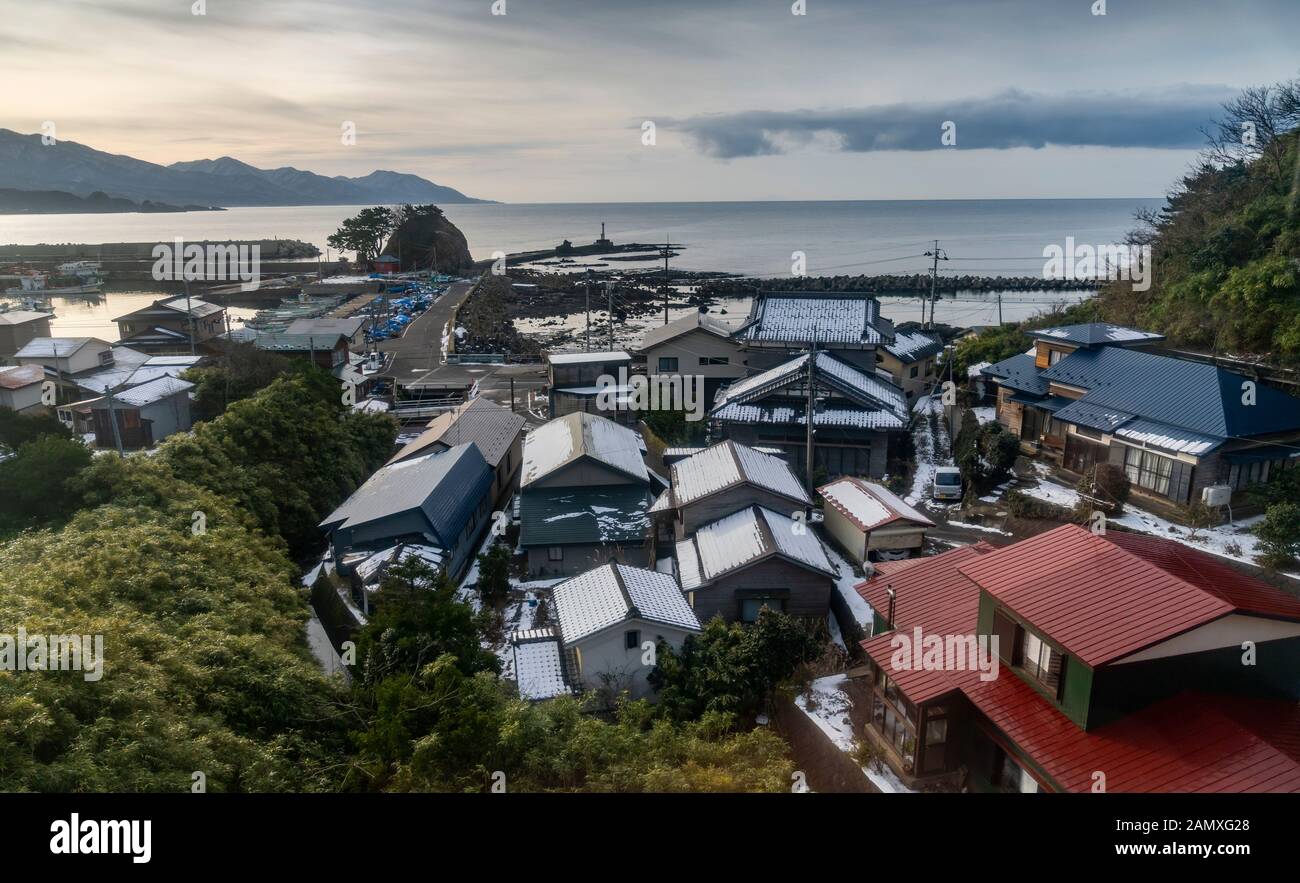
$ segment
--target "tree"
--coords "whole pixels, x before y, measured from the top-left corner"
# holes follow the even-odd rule
[[[487,626],[487,613],[477,613],[457,596],[457,589],[443,573],[435,571],[419,558],[412,557],[385,572],[375,599],[376,611],[357,637],[358,658],[362,661],[362,680],[367,686],[377,687],[390,676],[416,676],[425,666],[444,655],[449,655],[467,676],[481,671],[498,672],[500,660],[481,645]]]
[[[221,415],[231,403],[248,398],[267,386],[278,377],[292,371],[294,366],[290,359],[280,354],[263,350],[250,343],[230,342],[222,347],[221,352],[209,364],[189,369],[182,377],[196,385],[193,394],[195,420],[209,420]]]
[[[329,246],[341,251],[354,251],[357,255],[358,262],[363,264],[379,256],[387,239],[396,228],[400,220],[398,212],[391,208],[383,206],[363,209],[355,216],[344,220],[338,230],[326,239]]]
[[[1259,538],[1259,561],[1263,566],[1279,569],[1295,562],[1300,555],[1300,502],[1280,502],[1267,507],[1263,521],[1255,527],[1254,531]]]
[[[509,596],[510,586],[509,574],[511,559],[510,547],[500,544],[494,544],[484,553],[478,556],[479,567],[478,592],[483,604],[489,607],[496,607]]]
[[[657,648],[656,667],[649,673],[649,682],[659,693],[660,707],[665,715],[677,720],[693,720],[710,711],[722,712],[744,718],[757,714],[771,697],[777,685],[792,675],[799,665],[817,658],[821,651],[821,641],[802,623],[782,613],[763,607],[756,623],[748,626],[737,623],[728,625],[719,618],[711,620],[700,635],[687,637],[680,652],[663,643]]]
[[[24,444],[43,436],[53,436],[70,439],[71,434],[65,425],[52,415],[19,413],[9,408],[0,407],[0,447],[15,451]]]
[[[77,508],[77,497],[70,491],[69,482],[91,462],[92,454],[81,442],[58,436],[41,436],[20,446],[14,456],[0,463],[0,500],[4,501],[0,509],[0,529],[13,530],[59,522],[71,515]]]

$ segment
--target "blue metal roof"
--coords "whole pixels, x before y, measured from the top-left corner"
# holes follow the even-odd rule
[[[1116,346],[1129,346],[1152,343],[1165,340],[1164,335],[1106,323],[1085,323],[1035,330],[1027,332],[1030,336],[1050,342],[1055,341],[1087,346],[1111,345]]]
[[[1072,402],[1055,413],[1055,418],[1059,420],[1109,433],[1133,418],[1133,414],[1103,405],[1091,403],[1086,398]]]
[[[1039,408],[1051,412],[1056,412],[1071,404],[1074,400],[1061,396],[1054,396],[1039,397],[1024,393],[1018,393],[1010,398],[1010,402]]]
[[[1025,354],[1017,354],[983,369],[982,375],[1000,379],[1003,386],[1023,392],[1044,396],[1048,391],[1049,383],[1041,377],[1033,356]]]
[[[1089,390],[1080,401],[1105,409],[1112,409],[1218,438],[1255,436],[1300,429],[1300,400],[1248,377],[1206,364],[1117,347],[1077,350],[1038,375],[1045,381],[1053,381]],[[1248,382],[1255,383],[1255,405],[1243,404],[1244,386]]]

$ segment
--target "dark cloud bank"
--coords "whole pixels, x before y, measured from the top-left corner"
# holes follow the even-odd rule
[[[1049,95],[1012,90],[990,97],[939,104],[903,104],[836,110],[757,111],[693,117],[670,124],[687,133],[703,153],[720,158],[749,157],[781,153],[817,139],[830,139],[847,152],[894,151],[919,151],[947,149],[940,141],[944,121],[955,122],[957,149],[1041,148],[1049,145],[1166,148],[1196,148],[1205,142],[1200,130],[1216,117],[1233,90],[1217,87],[1200,87],[1158,94],[1100,93]]]

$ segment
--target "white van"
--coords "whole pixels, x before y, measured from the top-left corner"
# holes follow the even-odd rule
[[[960,468],[953,466],[938,466],[935,470],[932,493],[932,497],[937,500],[960,500],[962,496],[962,482]]]

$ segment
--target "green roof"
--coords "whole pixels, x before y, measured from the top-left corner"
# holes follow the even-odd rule
[[[651,523],[647,512],[652,496],[644,485],[611,485],[578,488],[528,489],[523,491],[520,504],[521,533],[519,542],[523,547],[607,543],[641,543],[646,537]]]

